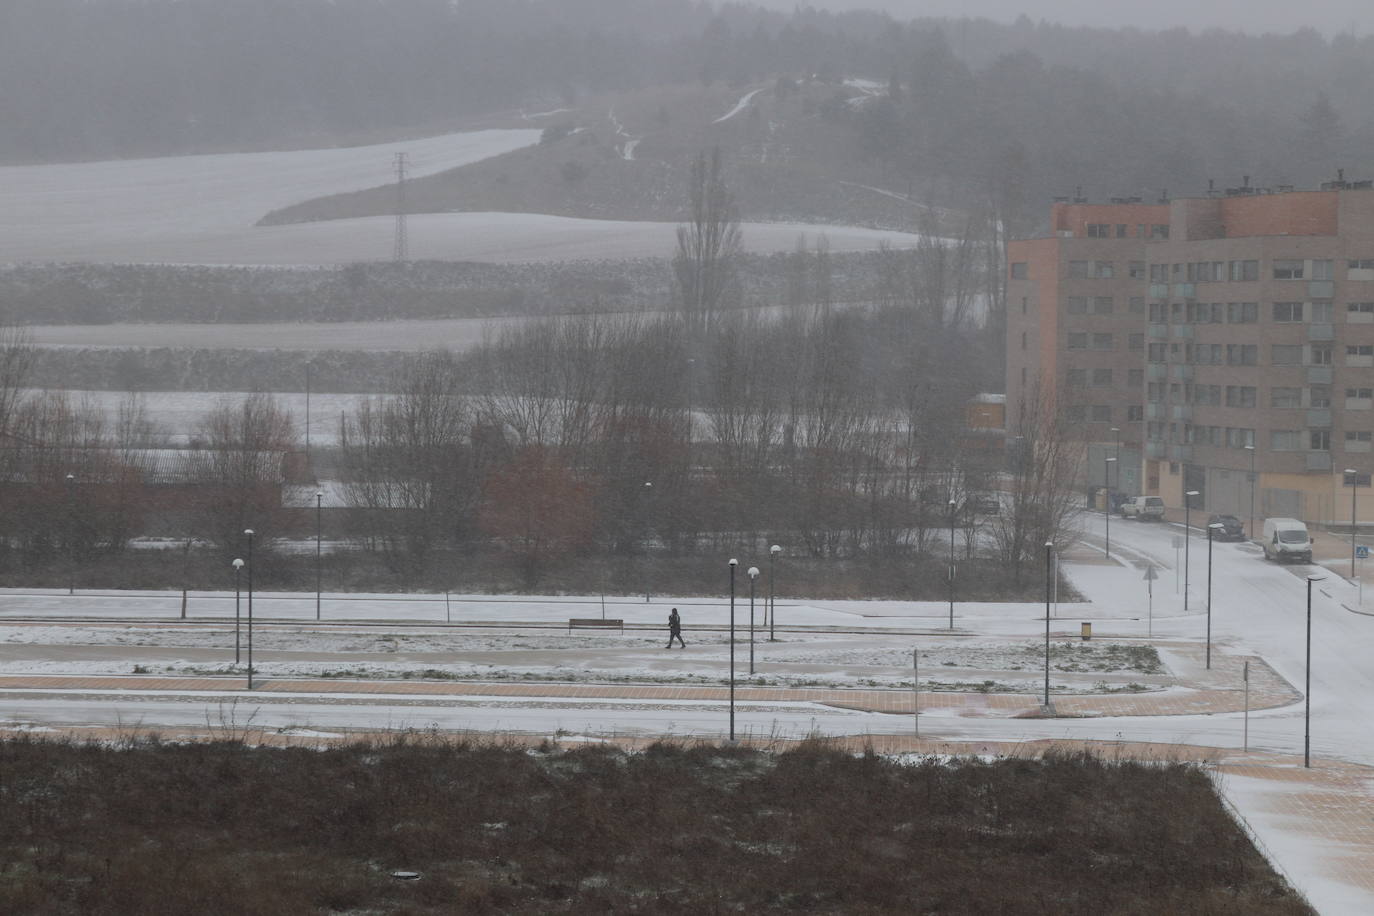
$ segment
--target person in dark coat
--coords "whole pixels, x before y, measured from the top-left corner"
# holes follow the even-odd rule
[[[681,619],[677,607],[671,609],[668,620],[670,635],[668,643],[665,648],[671,649],[673,641],[676,638],[681,647],[685,649],[685,643],[682,639],[681,634]]]

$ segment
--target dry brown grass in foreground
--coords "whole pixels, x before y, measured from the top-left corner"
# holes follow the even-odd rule
[[[324,749],[254,748],[238,742],[172,744],[144,738],[112,746],[19,738],[0,743],[0,913],[150,914],[759,912],[792,910],[833,913],[1302,914],[1311,912],[1273,872],[1222,808],[1204,771],[1194,765],[1106,761],[1086,753],[1052,755],[1044,759],[933,760],[904,766],[874,754],[855,755],[809,743],[776,755],[742,748],[656,744],[637,754],[604,747],[531,750],[509,745],[416,739]],[[393,870],[417,871],[419,880],[394,879]]]

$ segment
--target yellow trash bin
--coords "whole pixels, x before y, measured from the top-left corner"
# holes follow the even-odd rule
[[[1081,622],[1081,636],[1082,640],[1087,641],[1091,639],[1092,633],[1092,624],[1089,622]]]

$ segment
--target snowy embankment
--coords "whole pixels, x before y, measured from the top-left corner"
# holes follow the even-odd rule
[[[712,124],[719,124],[730,120],[745,110],[756,95],[764,91],[763,89],[756,89],[744,95],[729,112],[713,121]]]

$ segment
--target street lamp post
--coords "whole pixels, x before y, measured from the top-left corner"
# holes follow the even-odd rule
[[[950,527],[949,550],[948,586],[949,594],[949,628],[953,630],[954,624],[955,556],[955,520],[956,502],[952,497],[949,501],[949,517]]]
[[[1243,447],[1249,451],[1250,467],[1249,475],[1250,493],[1249,536],[1252,542],[1254,538],[1255,500],[1256,475],[1255,470],[1255,459],[1256,447],[1252,444]]]
[[[1047,541],[1045,545],[1046,569],[1045,657],[1044,684],[1044,705],[1047,710],[1050,704],[1050,611],[1053,544]]]
[[[644,482],[644,489],[645,517],[644,535],[647,541],[648,525],[648,503],[652,490],[652,482]],[[644,548],[645,554],[645,565],[644,572],[645,576],[644,585],[646,597],[645,600],[649,604],[651,591],[648,558],[648,549],[646,544]]]
[[[1189,582],[1191,529],[1190,520],[1191,498],[1200,494],[1198,490],[1185,491],[1185,533],[1184,556],[1184,612],[1189,609]]]
[[[755,589],[756,581],[760,573],[760,569],[751,566],[747,572],[750,579],[750,675],[755,675]]]
[[[1210,523],[1208,527],[1208,564],[1207,587],[1207,609],[1205,667],[1210,671],[1211,640],[1212,578],[1213,537],[1215,532],[1225,527],[1218,523]]]
[[[247,655],[248,672],[247,677],[247,686],[248,690],[253,690],[253,597],[254,593],[253,584],[253,546],[254,530],[245,528],[244,534],[247,539],[248,598]]]
[[[316,491],[316,529],[316,572],[317,586],[316,617],[317,621],[321,620],[322,567],[322,543],[321,538],[322,526],[321,522],[322,516],[322,491]]]
[[[1352,582],[1356,574],[1356,497],[1358,480],[1357,475],[1357,470],[1348,468],[1343,471],[1351,490],[1351,570],[1350,575]]]
[[[235,665],[240,664],[240,574],[245,562],[240,558],[236,558],[232,562],[235,578]]]
[[[739,560],[732,558],[728,561],[730,585],[730,640],[729,663],[729,738],[730,742],[735,742],[735,575]]]
[[[74,492],[75,476],[71,472],[65,476],[67,495],[67,514],[68,522],[67,526],[69,573],[69,595],[74,595],[74,589],[76,570],[75,533],[75,513]]]
[[[775,562],[782,549],[779,545],[775,544],[770,547],[769,613],[770,629],[769,641],[776,641],[775,634],[776,615],[775,592]]]
[[[1121,430],[1117,427],[1113,427],[1109,429],[1114,435],[1114,450],[1112,460],[1115,462],[1120,456],[1120,438]],[[1109,509],[1110,508],[1111,494],[1114,490],[1120,490],[1120,465],[1118,463],[1115,469],[1115,484],[1114,488],[1109,485],[1108,494]]]
[[[1112,465],[1117,461],[1117,457],[1105,457],[1104,462],[1104,483],[1105,497],[1104,501],[1105,539],[1104,555],[1110,560],[1110,534],[1111,502],[1110,473]]]
[[[1310,708],[1311,686],[1311,635],[1312,613],[1312,586],[1314,582],[1320,581],[1325,577],[1319,576],[1307,576],[1306,581],[1307,585],[1306,608],[1306,655],[1304,731],[1304,766],[1310,769]]]

